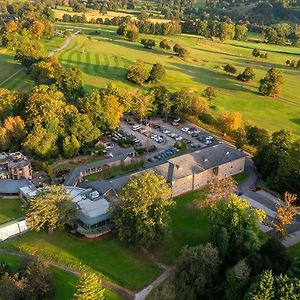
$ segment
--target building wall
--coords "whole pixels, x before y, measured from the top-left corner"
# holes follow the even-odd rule
[[[210,180],[216,177],[219,179],[223,179],[240,173],[244,171],[245,163],[245,157],[238,159],[219,166],[217,167],[218,173],[214,173],[214,168],[207,170],[203,172],[197,173],[181,179],[176,180],[172,182],[172,195],[173,197],[199,189],[206,185]]]
[[[245,157],[233,161],[219,166],[218,178],[221,179],[222,179],[235,175],[244,171],[245,163]]]

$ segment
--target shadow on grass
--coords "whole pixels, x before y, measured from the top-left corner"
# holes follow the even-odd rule
[[[234,78],[230,77],[230,78],[224,74],[217,72],[211,70],[206,68],[189,65],[178,63],[171,62],[170,64],[174,66],[174,70],[180,71],[193,77],[192,80],[203,84],[209,86],[213,86],[233,91],[242,92],[254,92],[248,88],[239,81]]]

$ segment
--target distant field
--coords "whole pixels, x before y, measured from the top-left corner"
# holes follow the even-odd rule
[[[181,88],[190,88],[200,94],[206,86],[214,86],[220,89],[220,95],[213,103],[217,108],[212,112],[216,114],[221,111],[241,112],[245,121],[249,121],[267,129],[273,131],[283,128],[291,130],[294,134],[300,136],[300,70],[287,67],[284,62],[288,59],[300,59],[300,49],[289,47],[278,47],[271,45],[258,44],[263,48],[269,51],[269,58],[265,60],[252,58],[252,47],[257,47],[257,43],[230,41],[224,44],[204,39],[198,36],[182,35],[167,37],[172,44],[179,43],[186,47],[190,53],[190,57],[185,61],[175,57],[171,51],[165,51],[157,47],[151,50],[143,48],[139,42],[133,43],[115,34],[116,27],[99,25],[66,23],[59,23],[57,27],[75,31],[81,29],[84,34],[78,36],[65,50],[57,55],[64,66],[72,66],[79,67],[83,72],[84,89],[89,90],[103,86],[109,81],[121,87],[135,89],[141,88],[126,81],[126,73],[128,68],[135,60],[140,59],[144,60],[150,69],[152,64],[159,62],[166,66],[167,76],[163,84],[173,90]],[[279,98],[263,97],[258,94],[259,81],[272,66],[281,69],[284,75],[284,83]],[[243,71],[245,67],[251,65],[255,70],[256,78],[253,82],[247,83],[238,82],[233,76],[225,74],[222,68],[227,62],[236,66],[239,72]],[[147,35],[141,35],[140,38],[146,37],[155,39],[158,44],[164,37]]]
[[[125,12],[115,11],[109,11],[104,15],[99,13],[99,11],[95,10],[88,10],[90,11],[84,13],[88,21],[93,18],[98,19],[96,18],[100,18],[104,19],[107,18],[111,19],[115,17],[122,17],[131,16],[135,20],[136,16],[130,13],[123,11]],[[61,19],[64,14],[68,14],[72,16],[77,15],[81,16],[83,13],[74,12],[62,10],[54,9],[55,17],[59,19]],[[165,23],[169,21],[170,20],[163,19],[153,18],[148,19],[153,22],[161,23]]]

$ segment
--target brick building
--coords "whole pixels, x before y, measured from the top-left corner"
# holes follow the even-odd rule
[[[31,179],[32,177],[32,171],[30,162],[22,153],[18,152],[12,153],[7,153],[3,152],[1,153],[0,154],[0,180],[3,179],[11,179],[15,180],[26,179]]]

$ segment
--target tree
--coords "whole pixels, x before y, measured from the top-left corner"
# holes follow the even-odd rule
[[[226,134],[230,134],[233,131],[239,128],[241,124],[242,118],[240,113],[222,113],[219,115],[218,122],[220,129],[221,127],[222,132]]]
[[[98,138],[100,134],[100,130],[93,124],[91,120],[87,114],[77,114],[72,121],[72,123],[70,127],[70,132],[77,140],[81,145],[91,142]]]
[[[255,281],[250,287],[244,297],[244,300],[272,299],[287,299],[285,300],[300,299],[300,280],[296,278],[290,278],[286,275],[273,276],[272,271],[267,270],[263,272],[260,276],[257,277]]]
[[[280,91],[280,87],[283,82],[282,77],[282,73],[281,71],[274,68],[271,68],[263,79],[260,80],[259,92],[263,95],[266,96],[274,96],[278,95]]]
[[[42,59],[45,55],[45,51],[42,45],[38,42],[34,40],[28,40],[28,41],[21,43],[19,47],[16,51],[15,59],[20,61],[24,66],[28,67]]]
[[[53,286],[52,277],[47,264],[42,261],[40,258],[29,259],[25,268],[24,272],[21,273],[24,280],[27,283],[24,288],[24,291],[28,298],[29,299],[47,299],[51,297],[53,293]]]
[[[221,262],[218,255],[218,250],[210,244],[208,244],[195,247],[185,247],[176,263],[174,277],[174,286],[177,298],[179,299],[205,299],[210,298],[209,296],[213,294],[213,285],[221,265]]]
[[[300,209],[300,208],[295,205],[295,202],[298,200],[297,195],[286,192],[284,195],[284,204],[282,204],[279,200],[276,204],[276,206],[275,223],[272,224],[280,238],[283,238],[289,234],[286,230],[286,226],[292,224],[294,217],[299,213]]]
[[[37,231],[41,229],[46,225],[48,228],[48,232],[51,233],[56,229],[68,224],[72,225],[76,219],[76,209],[74,204],[73,204],[71,196],[63,186],[49,186],[49,187],[38,192],[37,195],[30,199],[29,205],[27,209],[26,216],[26,221],[29,226]]]
[[[159,45],[161,49],[165,49],[170,50],[171,49],[171,45],[170,47],[169,43],[167,39],[163,39],[160,43]]]
[[[230,64],[226,64],[224,67],[224,71],[229,73],[236,74],[237,72],[237,71],[236,67]]]
[[[150,71],[149,75],[148,80],[152,82],[158,82],[164,78],[166,74],[166,71],[163,65],[159,63],[155,63]]]
[[[183,116],[185,114],[189,113],[191,110],[192,105],[193,101],[193,98],[191,94],[191,91],[184,89],[173,93],[171,96],[171,101],[172,99],[174,113],[179,116]]]
[[[225,263],[232,266],[249,254],[259,249],[260,245],[260,231],[257,224],[265,219],[266,215],[264,211],[251,208],[250,204],[246,201],[241,199],[235,195],[233,195],[226,201],[219,201],[210,209],[210,220],[212,227],[210,235],[212,244],[218,248],[220,252],[220,257],[224,258]]]
[[[128,69],[127,74],[127,78],[128,80],[138,84],[142,84],[143,83],[147,80],[149,76],[149,72],[145,66],[144,62],[142,60],[138,60]]]
[[[63,141],[63,151],[64,155],[66,158],[70,158],[74,156],[79,152],[81,145],[79,141],[77,140],[76,136],[72,135],[69,135],[65,137]]]
[[[245,126],[246,138],[248,146],[249,145],[258,148],[268,143],[270,138],[269,134],[267,130],[262,128],[258,128],[257,126],[248,124],[248,125]]]
[[[200,97],[194,97],[192,101],[192,108],[191,110],[193,115],[197,117],[198,117],[203,114],[207,113],[209,110],[209,105],[207,100]]]
[[[261,53],[259,49],[255,48],[254,48],[252,52],[252,56],[256,57],[260,57]]]
[[[111,215],[120,239],[136,246],[139,245],[147,247],[162,241],[167,233],[169,225],[169,217],[167,209],[173,203],[171,199],[171,191],[164,177],[156,174],[151,171],[150,172],[146,172],[131,178],[127,184],[122,188],[120,203],[112,209]]]
[[[137,40],[139,36],[139,32],[137,28],[135,27],[133,27],[129,29],[126,32],[126,37],[127,37],[129,41],[133,42]]]
[[[188,50],[184,48],[180,45],[179,44],[175,44],[173,47],[173,51],[175,52],[177,56],[184,58],[189,55],[189,54]]]
[[[77,68],[69,68],[62,71],[61,71],[59,76],[56,81],[56,86],[57,86],[59,90],[63,92],[67,99],[72,100],[76,99],[77,97],[82,95],[82,72]]]
[[[141,42],[142,46],[143,44],[145,48],[152,49],[154,46],[155,48],[155,41],[152,39],[142,39]]]
[[[35,20],[30,24],[29,29],[29,30],[34,37],[38,39],[40,39],[40,38],[43,34],[45,30],[45,26],[43,22],[36,20]]]
[[[202,94],[202,96],[206,98],[211,102],[217,97],[218,93],[218,89],[217,89],[214,87],[206,87]]]
[[[239,74],[237,77],[237,79],[242,81],[247,82],[253,80],[255,78],[255,74],[253,68],[251,67],[246,67],[244,71],[242,72],[244,73]]]
[[[97,274],[93,273],[84,273],[82,277],[81,278],[76,290],[74,297],[74,299],[79,300],[104,300],[104,289],[101,285],[101,280]]]
[[[219,30],[219,37],[222,42],[228,39],[233,39],[235,35],[235,25],[232,23],[225,22],[221,22]]]
[[[247,39],[247,35],[248,29],[246,25],[244,24],[240,24],[242,25],[237,24],[235,27],[235,34],[234,38],[235,40],[246,41]]]
[[[4,121],[8,116],[12,116],[19,113],[20,111],[20,105],[22,101],[20,94],[16,91],[0,88],[0,121]]]

